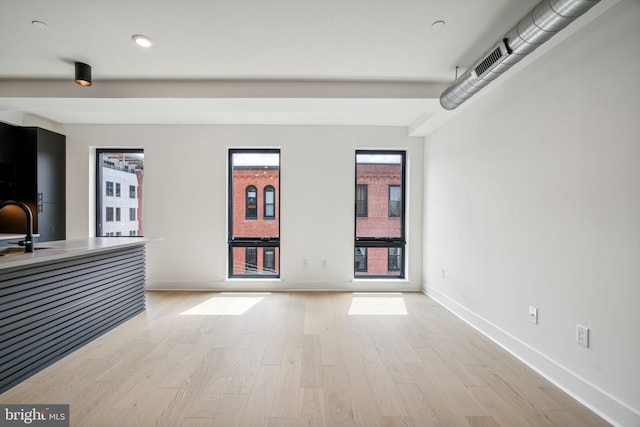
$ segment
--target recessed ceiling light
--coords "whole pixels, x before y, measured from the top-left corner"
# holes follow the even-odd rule
[[[153,43],[151,38],[147,36],[139,34],[137,34],[132,36],[132,38],[135,42],[139,46],[147,48],[152,46]]]
[[[47,24],[41,21],[36,20],[32,20],[34,21],[31,21],[32,25],[42,30],[46,30],[49,28]]]
[[[432,23],[432,28],[436,30],[444,28],[445,24],[445,21],[441,20],[438,20]]]

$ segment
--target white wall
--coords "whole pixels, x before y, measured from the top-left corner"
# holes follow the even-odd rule
[[[619,425],[640,426],[640,83],[640,1],[624,0],[515,76],[504,75],[502,84],[475,99],[474,103],[428,138],[425,159],[425,290],[432,296],[603,415]],[[575,324],[587,325],[592,333],[589,350],[575,344]],[[529,324],[527,313],[529,305],[539,308],[539,325]]]
[[[422,250],[423,138],[409,138],[405,128],[377,127],[302,126],[136,126],[77,125],[66,127],[68,164],[76,166],[69,169],[67,181],[67,238],[80,238],[94,235],[94,157],[91,152],[96,148],[127,147],[143,148],[145,156],[143,223],[145,236],[166,239],[147,245],[148,286],[152,288],[177,289],[305,289],[420,290],[422,285]],[[226,210],[228,147],[272,147],[281,149],[281,281],[227,280]],[[407,149],[408,154],[408,266],[408,281],[374,280],[353,282],[353,263],[355,150],[361,148]],[[309,259],[309,268],[303,268],[303,259]],[[322,268],[321,260],[327,260],[327,269]]]

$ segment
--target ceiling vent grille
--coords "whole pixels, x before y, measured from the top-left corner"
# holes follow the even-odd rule
[[[541,0],[536,6],[502,37],[500,42],[470,68],[448,88],[441,94],[440,101],[441,106],[448,110],[453,110],[541,45],[599,2],[601,0]]]
[[[473,68],[474,72],[474,76],[476,79],[479,78],[501,61],[508,55],[508,51],[506,46],[504,42],[502,42],[492,50]]]

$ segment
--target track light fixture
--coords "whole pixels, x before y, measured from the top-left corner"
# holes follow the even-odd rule
[[[91,66],[87,64],[80,62],[75,62],[75,82],[82,86],[91,86],[92,84]]]

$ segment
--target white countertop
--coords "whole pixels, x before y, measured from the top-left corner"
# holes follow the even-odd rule
[[[24,240],[24,239],[26,235],[25,233],[0,233],[0,240],[14,240],[12,239],[20,240]],[[39,234],[35,234],[32,236],[36,237],[39,237]]]
[[[34,244],[34,253],[25,253],[23,247],[16,247],[0,248],[0,266],[0,270],[3,269],[57,260],[94,253],[108,251],[113,249],[134,246],[162,239],[138,237],[103,237],[101,238],[93,238],[57,241],[45,242]]]

